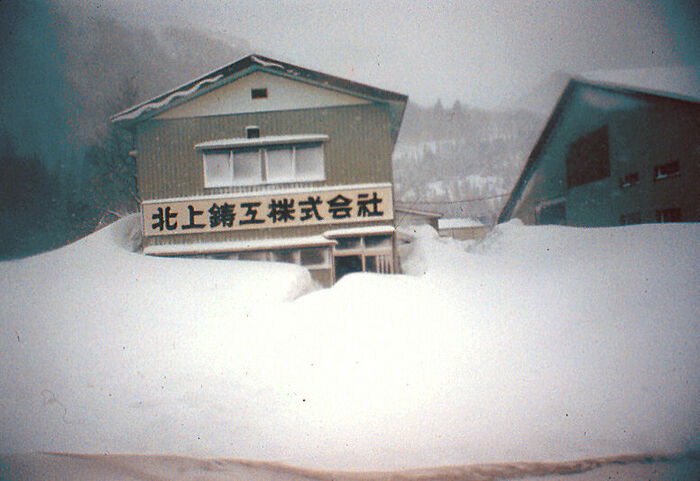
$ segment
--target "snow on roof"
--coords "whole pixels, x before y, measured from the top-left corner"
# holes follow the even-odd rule
[[[395,230],[394,226],[386,225],[380,225],[376,226],[356,227],[330,230],[323,233],[324,236],[329,237],[341,237],[350,236],[392,234]]]
[[[159,109],[168,105],[174,100],[181,97],[186,97],[193,94],[205,85],[212,84],[223,78],[223,75],[217,75],[215,76],[201,79],[192,85],[187,87],[183,90],[176,90],[170,93],[162,99],[155,101],[149,101],[141,104],[132,110],[124,112],[120,117],[120,119],[127,120],[135,119],[146,112]]]
[[[113,116],[111,121],[127,126],[157,113],[174,105],[176,99],[184,101],[197,95],[207,89],[212,89],[226,82],[242,77],[253,71],[262,70],[276,75],[280,75],[300,81],[314,84],[321,87],[377,101],[388,102],[396,112],[392,117],[392,128],[397,134],[408,97],[405,95],[345,79],[254,54],[249,55],[191,81],[127,109]]]
[[[290,135],[266,136],[255,138],[234,138],[215,140],[203,142],[195,145],[195,149],[210,149],[234,147],[248,147],[265,145],[284,144],[295,143],[322,142],[327,141],[329,137],[323,134],[304,134],[302,135]]]
[[[322,236],[308,236],[304,237],[269,239],[261,239],[234,241],[207,242],[187,244],[165,245],[159,245],[149,246],[144,248],[144,254],[151,255],[161,255],[165,256],[174,255],[190,255],[245,251],[309,247],[327,246],[336,243],[334,241]]]
[[[438,228],[441,229],[463,228],[476,227],[482,227],[485,225],[478,220],[471,218],[448,218],[444,219],[438,219]]]
[[[600,70],[585,73],[580,76],[583,80],[599,83],[610,84],[624,88],[638,89],[663,95],[668,94],[695,99],[700,99],[700,65],[691,67],[655,68],[634,69]]]

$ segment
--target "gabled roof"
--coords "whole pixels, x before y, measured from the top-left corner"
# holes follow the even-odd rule
[[[397,135],[407,100],[407,96],[294,65],[260,55],[252,54],[139,104],[131,107],[113,116],[111,121],[123,127],[128,128],[139,122],[146,120],[189,100],[256,71],[260,71],[366,99],[371,101],[389,104],[392,120],[392,129]]]
[[[514,210],[528,182],[539,166],[540,155],[572,97],[574,92],[580,88],[588,87],[615,93],[619,93],[650,102],[659,102],[672,103],[679,102],[683,103],[700,104],[700,99],[677,94],[639,89],[621,85],[596,82],[581,78],[571,78],[559,99],[539,138],[530,154],[521,174],[502,210],[496,223],[501,223],[510,220]]]
[[[596,84],[658,94],[667,97],[671,97],[700,100],[700,65],[687,67],[661,67],[626,69],[599,70],[586,72],[581,75],[582,79]]]

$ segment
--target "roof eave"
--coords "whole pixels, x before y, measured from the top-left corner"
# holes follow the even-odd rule
[[[279,61],[255,54],[251,54],[223,67],[217,69],[193,80],[118,113],[111,117],[112,122],[125,128],[130,128],[136,124],[142,122],[174,107],[238,79],[255,71],[261,71],[351,95],[375,102],[387,103],[395,109],[398,104],[398,113],[392,121],[392,132],[395,142],[408,98],[406,95],[382,89]],[[145,110],[147,106],[155,104],[156,107]],[[145,112],[136,114],[141,108]],[[161,102],[163,106],[156,106]],[[201,84],[202,88],[196,87]]]
[[[577,79],[570,79],[560,97],[555,107],[530,154],[518,180],[512,190],[497,220],[497,224],[505,222],[511,219],[514,210],[518,203],[527,183],[536,169],[540,155],[546,144],[572,93],[580,83]]]

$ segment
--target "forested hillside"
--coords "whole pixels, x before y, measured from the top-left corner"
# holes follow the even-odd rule
[[[200,32],[172,27],[153,31],[102,15],[98,9],[80,9],[69,3],[50,3],[31,0],[0,2],[0,63],[4,75],[0,87],[0,189],[0,258],[21,257],[59,246],[93,231],[101,222],[112,220],[117,214],[137,209],[136,168],[129,134],[110,125],[109,118],[116,112],[233,61],[254,51],[245,40],[217,39]],[[397,201],[399,205],[435,211],[451,216],[494,216],[504,199],[503,194],[510,190],[544,117],[520,112],[488,112],[456,103],[447,109],[439,102],[432,107],[408,104],[394,158]],[[487,201],[471,202],[487,196]]]
[[[62,245],[88,233],[113,214],[136,209],[135,163],[127,154],[132,149],[129,134],[111,127],[109,117],[120,110],[247,54],[250,50],[243,40],[235,47],[194,31],[176,28],[154,31],[121,22],[100,14],[98,9],[82,10],[73,6],[28,0],[0,2],[0,65],[4,74],[0,86],[0,189],[0,259],[24,256]]]
[[[458,102],[448,109],[438,102],[432,107],[423,107],[409,103],[394,157],[394,173],[397,201],[400,206],[438,212],[448,217],[478,217],[488,222],[497,214],[516,180],[546,117],[523,110],[513,111],[487,111],[463,106]]]

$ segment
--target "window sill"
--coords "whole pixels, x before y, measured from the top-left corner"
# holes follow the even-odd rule
[[[203,189],[208,190],[247,187],[287,187],[301,184],[305,185],[312,186],[325,182],[327,178],[321,178],[310,180],[294,180],[275,182],[244,183],[236,184],[229,184],[213,186],[209,186],[205,185]]]
[[[655,182],[661,182],[665,180],[675,178],[680,177],[680,173],[675,173],[673,174],[667,175],[659,177],[656,177],[652,180]]]

